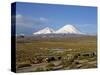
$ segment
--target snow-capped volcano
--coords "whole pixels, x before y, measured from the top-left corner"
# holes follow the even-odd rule
[[[53,34],[51,33],[56,34],[83,34],[85,33],[80,32],[77,28],[72,25],[68,24],[69,25],[66,25],[56,31],[55,31],[51,28],[47,27],[43,29],[38,31],[39,32],[32,33],[35,34]]]
[[[34,33],[32,34],[49,34],[54,33],[54,30],[48,27],[45,28]]]
[[[59,33],[72,34],[82,34],[77,28],[72,25],[66,25],[64,26],[55,32],[55,33]]]

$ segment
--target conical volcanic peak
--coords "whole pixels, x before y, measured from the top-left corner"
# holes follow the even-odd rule
[[[55,31],[51,28],[47,27],[43,29],[38,31],[39,32],[32,33],[35,34],[53,34],[51,33],[56,34],[85,34],[81,32],[77,29],[77,28],[72,25],[68,24],[69,25],[65,25],[61,28],[56,31]]]
[[[48,27],[47,27],[43,29],[38,31],[39,32],[32,33],[35,34],[49,34],[54,32],[54,30]]]
[[[65,33],[68,34],[66,33],[73,34],[81,34],[81,33],[77,28],[72,25],[69,24],[64,26],[63,27],[56,31],[56,33]]]

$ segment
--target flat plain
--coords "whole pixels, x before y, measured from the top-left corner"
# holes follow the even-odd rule
[[[97,66],[97,36],[87,36],[73,37],[59,38],[61,39],[53,38],[47,38],[35,39],[32,37],[27,37],[23,36],[25,37],[16,37],[16,68],[17,72],[29,72],[46,71],[62,70],[79,69],[96,68]]]

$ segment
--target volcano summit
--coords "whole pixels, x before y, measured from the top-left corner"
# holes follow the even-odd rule
[[[66,25],[61,28],[57,30],[56,31],[51,28],[47,27],[38,31],[34,33],[33,32],[33,36],[35,33],[35,35],[40,34],[85,34],[83,33],[77,29],[77,28],[72,25],[68,24],[69,25]]]

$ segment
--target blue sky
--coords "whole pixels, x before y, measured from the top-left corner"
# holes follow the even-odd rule
[[[36,31],[38,31],[38,30],[46,27],[50,27],[54,29],[55,30],[56,30],[62,27],[67,24],[71,24],[73,25],[82,32],[86,33],[95,34],[97,31],[97,8],[95,7],[78,6],[66,5],[59,5],[45,4],[29,3],[23,3],[17,2],[16,7],[16,26],[17,34],[23,33],[26,34],[31,34]]]

